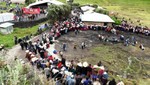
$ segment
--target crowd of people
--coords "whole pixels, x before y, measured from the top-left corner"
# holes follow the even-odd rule
[[[34,42],[30,42],[26,51],[26,56],[25,56],[31,64],[37,67],[37,69],[42,70],[43,70],[46,76],[47,80],[52,79],[54,79],[56,83],[56,85],[108,85],[123,85],[125,84],[121,81],[118,82],[113,79],[109,81],[108,79],[109,77],[108,73],[101,61],[96,64],[98,65],[92,65],[87,63],[89,62],[83,62],[72,60],[68,60],[64,58],[65,55],[63,54],[65,47],[64,45],[62,46],[63,50],[61,51],[57,51],[53,46],[56,41],[52,35],[47,33],[48,34],[43,34],[42,38]],[[83,44],[83,49],[84,47],[84,42]],[[38,56],[39,53],[39,58]],[[54,50],[51,50],[52,49]]]
[[[150,34],[150,29],[149,28],[145,26],[146,27],[139,25],[140,26],[135,26],[129,23],[129,21],[128,21],[123,18],[121,22],[121,25],[117,26],[115,26],[115,29],[122,31],[128,32],[132,32],[138,34],[143,34],[147,36],[149,36]],[[131,21],[131,23],[132,23],[132,22]]]
[[[80,62],[80,60],[77,61],[73,60],[68,60],[63,56],[66,56],[62,53],[66,51],[66,43],[63,43],[62,48],[62,50],[58,51],[55,49],[54,44],[58,42],[57,40],[61,35],[68,34],[68,32],[72,31],[75,33],[76,37],[80,31],[87,30],[103,30],[109,32],[111,32],[116,35],[119,35],[119,40],[124,42],[125,46],[128,46],[130,43],[131,42],[134,46],[137,42],[135,38],[136,37],[129,38],[125,38],[125,36],[124,35],[120,35],[117,33],[116,29],[109,27],[103,27],[95,25],[92,25],[88,26],[81,22],[80,18],[76,16],[70,16],[72,17],[64,21],[56,22],[52,27],[50,31],[50,32],[42,34],[42,37],[38,39],[35,41],[26,41],[30,39],[25,39],[19,42],[22,49],[22,50],[26,49],[26,56],[25,56],[31,64],[37,67],[37,69],[42,70],[43,70],[46,76],[47,80],[52,79],[54,79],[56,84],[57,85],[124,85],[123,81],[116,81],[115,79],[109,80],[108,77],[109,79],[108,71],[101,62],[101,61],[96,64],[98,65],[92,65],[85,61],[86,62]],[[102,35],[99,34],[98,36],[99,40],[103,40],[107,42],[109,41],[108,37],[106,37]],[[81,49],[85,49],[85,42],[82,42],[81,47]],[[143,51],[144,49],[144,47],[141,43],[140,47]],[[76,49],[77,45],[75,44],[73,48],[74,49]],[[118,39],[114,38],[114,41],[118,42]]]
[[[26,49],[26,56],[25,56],[31,64],[36,66],[38,68],[36,69],[41,69],[44,71],[48,81],[49,79],[53,78],[56,82],[56,85],[108,85],[123,85],[125,84],[121,81],[115,81],[115,79],[109,80],[108,79],[109,77],[108,72],[105,68],[103,64],[100,62],[99,61],[97,65],[92,65],[87,63],[89,62],[81,62],[73,60],[68,60],[63,57],[66,56],[62,53],[66,51],[66,43],[63,43],[61,51],[57,51],[54,47],[53,45],[58,42],[57,41],[56,39],[62,35],[66,34],[70,31],[74,31],[77,36],[80,30],[85,30],[82,26],[78,17],[74,17],[74,16],[62,22],[56,22],[49,33],[44,33],[41,38],[40,38],[33,42],[32,41],[26,42],[27,44],[22,45],[21,42],[23,41],[20,41],[20,43],[22,50]],[[85,42],[82,42],[81,47],[81,49],[85,49]],[[76,49],[76,45],[75,44],[74,49]]]

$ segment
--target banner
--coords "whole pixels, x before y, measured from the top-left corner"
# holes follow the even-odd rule
[[[40,8],[36,8],[32,9],[34,8],[28,8],[30,9],[26,8],[22,8],[24,14],[40,14]]]

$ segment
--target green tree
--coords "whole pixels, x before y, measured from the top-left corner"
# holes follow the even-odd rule
[[[25,0],[26,5],[28,5],[36,1],[34,0]]]
[[[55,5],[49,5],[48,10],[48,15],[47,16],[51,23],[54,23],[56,21],[61,20],[68,17],[71,12],[71,9],[69,5],[59,5],[61,6]]]
[[[73,0],[66,0],[69,5],[73,5],[71,4],[75,1]]]

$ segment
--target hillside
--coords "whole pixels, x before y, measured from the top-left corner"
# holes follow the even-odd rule
[[[144,26],[148,26],[150,29],[150,23],[149,25],[150,17],[150,7],[149,3],[150,5],[150,0],[112,0],[114,1],[110,0],[74,0],[74,3],[87,4],[96,4],[105,8],[110,11],[116,12],[120,14],[117,15],[122,18],[122,17],[126,17],[124,18],[129,19],[129,18],[133,21],[134,21],[135,24],[137,24],[137,20],[140,20],[141,21],[141,25]],[[64,2],[67,0],[61,0],[60,1]]]

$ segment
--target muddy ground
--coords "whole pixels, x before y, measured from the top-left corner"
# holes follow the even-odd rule
[[[113,44],[112,42],[108,42],[100,41],[98,38],[98,34],[102,34],[104,36],[110,36],[110,38],[115,37],[119,37],[118,35],[114,35],[114,34],[102,31],[82,31],[77,35],[76,36],[74,32],[71,32],[65,35],[63,35],[58,39],[59,41],[60,42],[56,44],[56,49],[60,51],[61,49],[62,51],[61,47],[62,43],[67,43],[67,50],[68,51],[64,52],[65,57],[70,60],[75,59],[80,59],[84,57],[92,56],[93,55],[89,54],[90,49],[91,49],[98,46],[102,44],[103,45],[109,45],[113,46],[118,44],[119,47],[123,49],[124,48],[128,48],[124,46],[122,42],[121,43]],[[150,51],[150,38],[149,36],[145,36],[140,34],[136,34],[130,33],[120,32],[120,34],[122,34],[126,37],[124,38],[135,36],[137,41],[138,41],[138,43],[135,47],[137,48],[135,49],[139,49],[138,47],[141,42],[146,48],[146,52],[149,51]],[[146,53],[142,51],[138,53],[136,57],[140,58],[141,56],[142,58],[145,57],[146,59],[150,59],[150,55],[149,55]],[[84,42],[85,42],[87,46],[83,51],[81,48],[81,43]],[[73,49],[73,47],[75,43],[78,45],[77,50]]]

